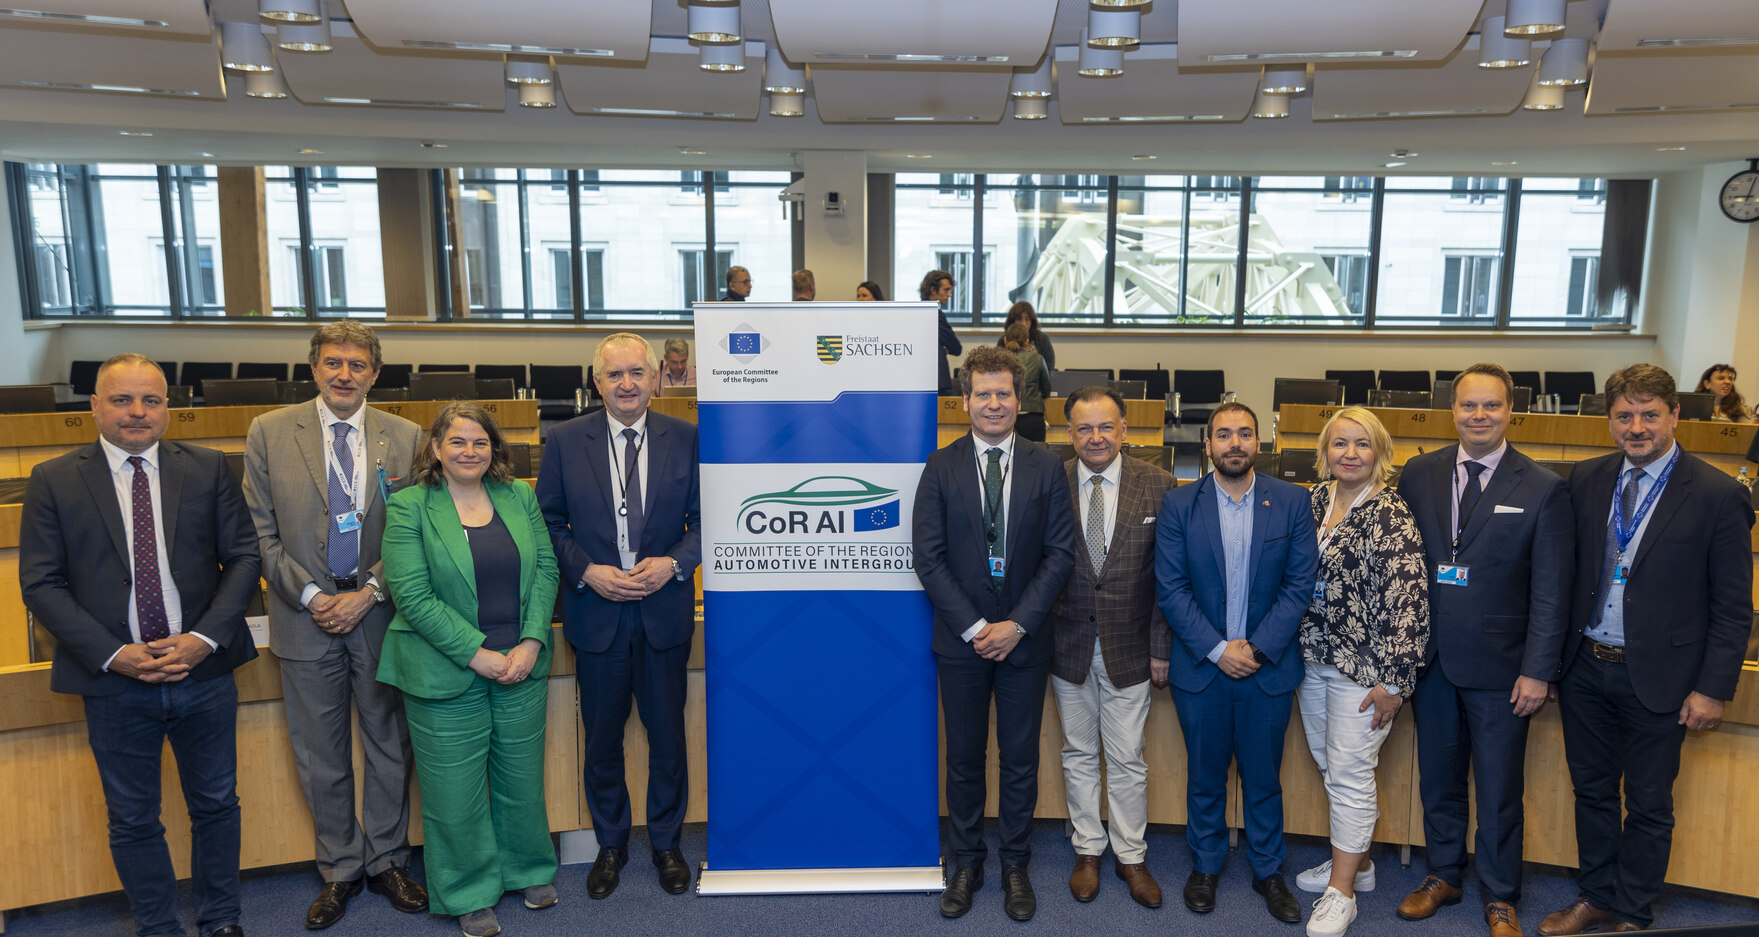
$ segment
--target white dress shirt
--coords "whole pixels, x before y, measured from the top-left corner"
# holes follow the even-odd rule
[[[645,411],[633,424],[625,425],[612,415],[607,407],[606,413],[609,458],[613,495],[621,505],[625,487],[619,482],[625,478],[625,451],[629,442],[622,433],[626,428],[635,430],[638,445],[637,464],[640,491],[644,508],[650,501],[648,480],[649,450],[647,434],[647,415]],[[640,545],[629,543],[627,515],[617,512],[616,519],[618,544],[620,560],[625,571],[632,570],[638,559],[636,548]]]
[[[158,569],[169,634],[173,636],[182,633],[180,594],[171,574],[165,542],[160,475],[160,445],[156,442],[140,455],[149,481]],[[133,570],[134,532],[132,523],[134,468],[127,463],[131,454],[100,437],[99,441],[108,463],[123,523],[127,566]],[[128,609],[128,624],[132,643],[143,643],[136,597],[131,586]],[[197,634],[213,649],[218,649],[217,643],[205,636]],[[104,665],[106,672],[115,657],[114,652]]]
[[[355,453],[352,485],[356,509],[366,500],[364,485],[368,482],[365,454],[365,405],[359,406],[351,417],[343,419],[330,412],[320,395],[315,402],[323,436],[323,455],[325,468],[326,496],[330,477],[340,471],[334,453],[335,423],[345,423],[350,427],[349,442]],[[315,595],[324,591],[316,581],[307,584],[302,591],[300,605],[302,610]],[[331,524],[336,522],[325,508],[326,538]],[[380,585],[375,577],[369,573],[366,578],[376,586]],[[358,567],[350,573],[358,574]]]
[[[1095,474],[1083,464],[1077,471],[1077,477],[1081,483],[1077,498],[1080,514],[1081,530],[1087,531],[1090,511],[1091,491],[1095,475],[1102,479],[1101,488],[1104,507],[1103,525],[1104,533],[1104,550],[1108,552],[1116,524],[1123,456],[1120,452],[1105,469]]]
[[[1470,476],[1464,465],[1471,460],[1484,465],[1478,476],[1481,493],[1488,488],[1491,480],[1508,448],[1506,440],[1493,451],[1482,457],[1474,458],[1467,453],[1463,445],[1457,448],[1455,465],[1451,483],[1452,499],[1451,517],[1452,523],[1449,533],[1457,538],[1461,529],[1459,513],[1459,504]],[[1477,513],[1478,507],[1474,505],[1473,514]]]
[[[978,438],[973,431],[972,436],[976,458],[976,469],[978,476],[978,489],[981,499],[984,489],[984,481],[988,465],[988,452],[993,448],[1001,451],[1000,463],[1003,484],[1000,504],[1002,538],[1005,544],[1008,529],[1007,520],[1013,475],[1011,471],[1016,435],[1012,433],[999,445],[993,446]],[[989,623],[986,619],[980,618],[960,636],[969,644]]]

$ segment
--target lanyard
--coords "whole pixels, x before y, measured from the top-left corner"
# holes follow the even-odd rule
[[[628,517],[627,490],[635,472],[639,472],[641,452],[645,444],[646,426],[633,443],[624,442],[626,454],[628,445],[634,445],[635,458],[630,468],[620,470],[616,465],[617,460],[615,437],[611,448],[611,456],[613,463],[613,473],[617,476],[619,483],[619,500],[618,513],[620,517]],[[619,432],[616,438],[622,438]]]
[[[328,426],[330,441],[329,450],[326,459],[329,469],[337,481],[352,507],[358,508],[359,503],[356,494],[356,480],[363,466],[365,450],[364,443],[364,434],[357,428],[350,426],[350,433],[353,438],[349,443],[354,455],[355,475],[345,478],[334,452],[335,422]],[[346,421],[336,421],[345,425]]]
[[[998,487],[996,498],[992,501],[986,490],[985,494],[986,522],[986,540],[988,544],[994,545],[997,539],[997,520],[1004,505],[1006,495],[1008,474],[1011,469],[1011,459],[1007,459],[1002,467],[1001,478],[1001,483]]]
[[[1662,489],[1670,477],[1679,457],[1678,448],[1662,472],[1652,485],[1640,504],[1627,530],[1623,517],[1622,496],[1615,490],[1614,497],[1613,523],[1621,560],[1626,552],[1637,531],[1644,521]]]
[[[1456,561],[1464,530],[1479,503],[1483,501],[1484,488],[1481,471],[1478,481],[1480,485],[1480,496],[1463,512],[1459,512],[1458,503],[1465,490],[1465,486],[1471,484],[1474,479],[1468,474],[1466,480],[1454,495],[1455,512],[1459,514],[1453,539],[1451,543],[1451,561]],[[1453,478],[1455,483],[1459,483],[1462,471],[1466,463],[1456,463]]]
[[[1338,523],[1327,527],[1321,526],[1318,541],[1318,550],[1322,554],[1339,527],[1343,524],[1351,512],[1364,503],[1377,487],[1371,484],[1362,491],[1345,511],[1344,516],[1339,519]],[[1334,497],[1336,493],[1336,486],[1334,482],[1331,489],[1331,493]]]

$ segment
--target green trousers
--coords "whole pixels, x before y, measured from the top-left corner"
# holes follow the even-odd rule
[[[478,676],[466,692],[452,699],[432,700],[405,694],[404,700],[421,796],[424,865],[432,912],[457,916],[496,905],[506,892],[554,882],[559,864],[549,831],[544,792],[544,757],[547,680],[527,680],[507,687]]]

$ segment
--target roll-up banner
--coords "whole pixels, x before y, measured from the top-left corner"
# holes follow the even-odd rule
[[[702,511],[708,755],[708,848],[697,890],[706,895],[939,890],[936,672],[930,645],[932,611],[912,568],[911,513],[922,464],[936,445],[937,318],[932,303],[714,304],[695,306]]]

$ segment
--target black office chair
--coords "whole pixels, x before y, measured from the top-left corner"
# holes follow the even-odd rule
[[[1583,394],[1595,394],[1598,390],[1593,371],[1548,371],[1543,373],[1544,393],[1558,395],[1561,412],[1578,412],[1577,402]]]
[[[1380,370],[1377,389],[1399,391],[1417,391],[1428,392],[1432,390],[1432,379],[1428,370]]]
[[[315,380],[310,363],[304,362],[297,362],[291,365],[290,380],[295,382],[304,381],[310,381]]]
[[[1436,381],[1452,381],[1456,379],[1459,373],[1459,370],[1443,370],[1439,369],[1434,372]]]
[[[1371,369],[1353,370],[1337,370],[1327,369],[1324,374],[1325,379],[1337,381],[1344,392],[1344,404],[1359,405],[1367,400],[1368,392],[1376,388],[1375,372]]]
[[[468,372],[472,370],[469,366],[461,364],[433,364],[423,363],[417,369],[418,372]]]
[[[480,380],[493,380],[502,379],[511,380],[513,388],[524,388],[528,386],[525,365],[498,365],[478,365],[475,370],[475,377]]]
[[[245,362],[239,362],[235,377],[240,379],[269,378],[278,381],[288,381],[289,366],[285,363]]]
[[[179,370],[178,362],[168,361],[157,361],[157,362],[165,376],[168,385],[187,385],[189,381],[182,381],[178,380]]]
[[[88,397],[95,393],[95,381],[102,362],[91,360],[76,360],[70,363],[69,378],[73,394],[79,397]],[[170,384],[170,376],[168,372],[167,377]]]
[[[233,365],[229,362],[188,362],[183,364],[179,383],[190,386],[195,396],[199,398],[205,397],[203,385],[203,381],[213,379],[222,380],[233,379]]]
[[[387,363],[381,365],[379,376],[374,386],[378,388],[395,389],[399,388],[407,389],[409,385],[409,376],[415,368],[408,364],[391,364]]]
[[[534,396],[539,402],[539,420],[559,420],[568,419],[580,413],[585,401],[584,387],[585,379],[583,368],[578,365],[557,366],[532,364],[530,368],[531,387]]]
[[[1224,370],[1193,370],[1179,369],[1172,373],[1172,391],[1180,397],[1180,414],[1179,423],[1183,425],[1206,425],[1215,405],[1219,404],[1226,391],[1226,379]]]
[[[1162,419],[1163,426],[1170,417],[1171,405],[1171,373],[1168,369],[1160,368],[1157,362],[1157,367],[1153,369],[1118,369],[1119,380],[1142,380],[1146,386],[1146,399],[1162,401],[1166,409],[1166,416]]]
[[[1529,387],[1535,395],[1539,394],[1541,389],[1541,377],[1539,371],[1511,371],[1510,376],[1515,387]]]

